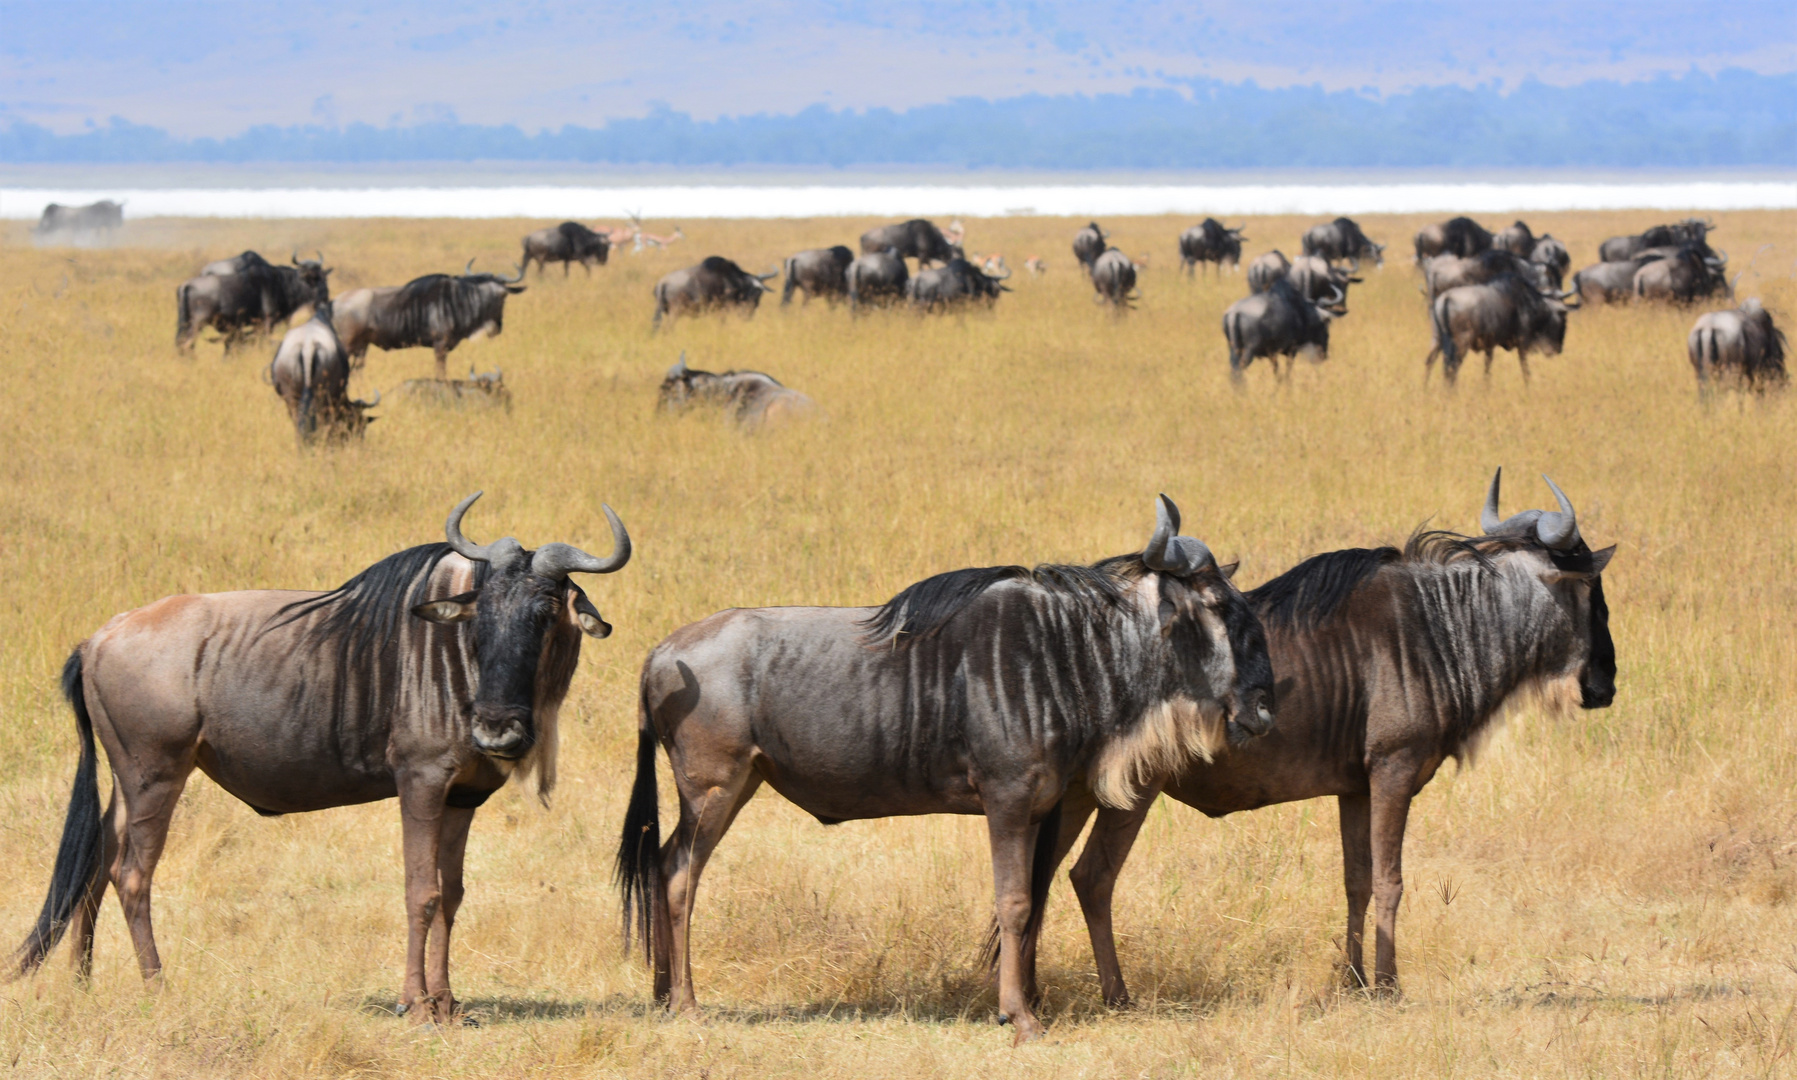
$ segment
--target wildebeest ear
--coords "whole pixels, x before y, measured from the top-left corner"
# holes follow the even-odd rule
[[[412,608],[412,614],[429,622],[446,625],[464,622],[472,618],[476,611],[477,592],[469,592],[454,597],[422,603]]]
[[[1219,574],[1226,580],[1232,580],[1239,567],[1239,561],[1219,565],[1217,568]]]
[[[1616,544],[1592,553],[1592,574],[1600,574],[1604,570],[1616,551]]]
[[[572,606],[576,621],[584,633],[595,638],[606,638],[612,631],[611,625],[605,622],[596,608],[588,599],[583,591],[576,587],[572,592]]]
[[[521,293],[526,290],[526,286],[520,285],[505,285],[506,293],[513,294]]]

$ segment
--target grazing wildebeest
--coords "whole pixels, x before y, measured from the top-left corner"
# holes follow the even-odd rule
[[[1542,288],[1548,283],[1544,272],[1535,264],[1508,251],[1495,248],[1470,257],[1440,255],[1426,260],[1423,265],[1425,295],[1431,300],[1449,289],[1465,285],[1486,283],[1506,274],[1517,276]]]
[[[1521,220],[1516,220],[1512,225],[1494,234],[1492,238],[1492,250],[1506,251],[1523,259],[1528,259],[1532,254],[1537,240],[1529,226]]]
[[[322,255],[316,260],[300,260],[294,252],[291,266],[275,266],[253,251],[246,251],[235,257],[210,263],[196,276],[177,288],[177,349],[190,349],[202,328],[211,327],[222,335],[226,353],[253,336],[270,334],[275,325],[287,322],[299,308],[329,299],[328,269],[322,265]]]
[[[1082,269],[1090,275],[1097,260],[1107,249],[1108,234],[1094,221],[1076,232],[1073,242],[1073,252]]]
[[[907,265],[895,247],[889,247],[883,251],[864,254],[854,259],[844,274],[851,310],[857,312],[864,305],[889,303],[904,297],[908,291],[909,275]]]
[[[610,234],[597,232],[578,222],[568,221],[559,225],[534,231],[523,238],[523,266],[526,270],[534,259],[542,278],[548,261],[561,262],[564,267],[564,278],[568,276],[573,263],[579,262],[589,276],[594,262],[602,266],[607,263],[611,244]]]
[[[1384,246],[1376,244],[1367,238],[1357,223],[1346,217],[1339,217],[1332,222],[1314,226],[1305,233],[1301,240],[1303,254],[1317,256],[1329,262],[1351,261],[1351,271],[1358,272],[1362,259],[1371,259],[1382,268]]]
[[[328,442],[361,436],[372,419],[364,411],[379,404],[379,392],[374,401],[351,400],[346,393],[351,370],[348,357],[332,325],[332,304],[327,300],[317,304],[309,321],[287,331],[269,367],[270,382],[287,407],[301,446],[313,442],[322,428]]]
[[[363,288],[343,295],[334,305],[334,324],[353,365],[360,368],[370,345],[389,351],[415,347],[433,348],[438,379],[446,378],[446,355],[465,340],[498,336],[502,331],[506,297],[523,292],[524,267],[519,265],[512,279],[488,273],[472,274],[472,258],[462,275],[436,274],[424,275],[400,287]]]
[[[478,492],[451,511],[444,543],[422,545],[389,556],[329,592],[267,590],[172,596],[115,617],[76,649],[63,669],[62,688],[75,713],[82,751],[50,887],[36,927],[14,955],[22,972],[37,967],[68,929],[77,970],[90,967],[95,917],[108,882],[118,890],[143,977],[153,979],[162,968],[151,926],[151,882],[179,795],[195,767],[260,814],[268,816],[399,798],[402,823],[408,939],[400,1009],[428,1019],[453,1020],[457,1012],[448,977],[449,938],[462,896],[463,855],[474,811],[512,775],[537,774],[538,795],[546,798],[555,780],[558,712],[577,664],[581,633],[604,638],[611,630],[569,573],[610,573],[624,567],[632,549],[622,522],[605,506],[616,547],[602,560],[558,541],[529,552],[510,536],[483,546],[466,540],[459,525]],[[110,806],[99,810],[95,735],[105,747],[113,777]]]
[[[42,242],[53,241],[66,234],[80,244],[104,238],[123,224],[123,202],[101,201],[81,206],[67,206],[51,203],[45,207],[33,231],[35,240]]]
[[[1485,373],[1489,375],[1495,349],[1515,349],[1525,383],[1530,377],[1528,354],[1533,350],[1556,356],[1561,352],[1570,308],[1563,297],[1543,293],[1532,281],[1506,274],[1487,283],[1454,287],[1435,298],[1431,306],[1434,346],[1426,358],[1426,374],[1431,371],[1436,357],[1442,358],[1444,376],[1451,387],[1466,354],[1482,350],[1485,354]]]
[[[663,277],[654,287],[655,308],[652,324],[658,329],[664,317],[724,308],[738,308],[750,316],[756,311],[763,294],[773,290],[766,282],[779,274],[778,270],[762,275],[751,274],[730,259],[713,255],[693,266],[671,272]]]
[[[954,257],[943,266],[922,270],[906,284],[907,295],[913,307],[929,312],[952,309],[976,301],[982,301],[989,307],[993,306],[1001,293],[1011,291],[1001,283],[1012,274],[1009,270],[997,275],[988,274],[962,258]]]
[[[1194,275],[1197,263],[1213,263],[1219,271],[1226,262],[1233,272],[1239,265],[1242,245],[1247,238],[1243,234],[1245,223],[1233,229],[1227,228],[1213,218],[1207,217],[1204,221],[1187,229],[1180,235],[1178,243],[1182,267],[1188,275]]]
[[[1570,266],[1570,254],[1564,244],[1549,234],[1543,234],[1536,242],[1528,257],[1528,261],[1541,268],[1545,282],[1557,290],[1563,289],[1565,275]]]
[[[1403,889],[1402,852],[1410,804],[1448,757],[1464,763],[1512,707],[1535,700],[1553,714],[1609,707],[1615,695],[1616,660],[1601,576],[1616,549],[1591,550],[1580,535],[1573,506],[1550,480],[1560,511],[1529,510],[1500,520],[1495,476],[1481,517],[1483,537],[1419,531],[1403,548],[1348,549],[1314,557],[1246,594],[1266,628],[1278,685],[1277,722],[1272,732],[1211,761],[1190,760],[1169,770],[1163,793],[1214,818],[1278,803],[1337,796],[1349,917],[1344,949],[1352,986],[1396,994],[1395,924]],[[1098,819],[1071,876],[1092,940],[1104,1000],[1115,1008],[1130,1002],[1113,939],[1111,904],[1115,883],[1159,786],[1151,780],[1128,809],[1102,805],[1075,779],[1064,800],[1054,862],[1070,851],[1094,809]],[[1362,943],[1369,900],[1376,902],[1374,977],[1365,973]],[[1024,948],[1033,970],[1034,932]]]
[[[1272,675],[1258,623],[1202,541],[1178,535],[1178,510],[1162,495],[1156,528],[1144,551],[1085,566],[992,567],[951,571],[912,585],[879,608],[788,607],[725,611],[677,631],[649,653],[641,678],[637,771],[617,859],[627,927],[634,906],[659,999],[682,1011],[696,1011],[690,959],[690,928],[699,875],[732,821],[763,781],[825,824],[864,818],[943,813],[986,815],[991,846],[1000,947],[999,1009],[1022,1043],[1045,1033],[1023,992],[1022,941],[1043,905],[1060,798],[1069,779],[1086,774],[1096,798],[1109,805],[1133,805],[1135,782],[1189,756],[1209,759],[1272,728]],[[680,808],[679,825],[664,847],[660,840],[655,752],[659,740],[672,763]]]
[[[1785,352],[1787,345],[1785,334],[1775,326],[1771,315],[1757,298],[1750,298],[1737,309],[1705,313],[1699,317],[1688,337],[1688,354],[1699,384],[1700,396],[1706,394],[1710,386],[1731,374],[1749,388],[1763,391],[1786,382]]]
[[[813,408],[813,401],[804,394],[786,387],[774,378],[761,372],[732,370],[716,373],[688,368],[683,350],[677,363],[669,369],[660,388],[659,407],[664,411],[681,413],[698,403],[722,408],[734,422],[747,431],[755,431],[767,424],[781,422],[808,414]]]
[[[1713,222],[1691,218],[1680,222],[1654,226],[1637,235],[1614,237],[1607,240],[1600,246],[1600,260],[1607,262],[1625,262],[1650,248],[1675,248],[1687,245],[1697,246],[1704,255],[1712,254],[1707,244],[1707,234],[1715,229]]]
[[[860,250],[863,255],[879,253],[895,248],[900,258],[917,258],[921,270],[925,264],[933,262],[945,264],[952,259],[964,257],[960,246],[946,237],[936,225],[926,219],[914,219],[907,222],[879,227],[868,231],[860,237]]]
[[[1640,266],[1633,279],[1632,286],[1635,297],[1643,300],[1661,300],[1686,304],[1721,293],[1732,297],[1732,288],[1726,276],[1726,253],[1705,255],[1694,245],[1685,245]]]
[[[1653,256],[1638,256],[1626,260],[1602,262],[1585,268],[1572,275],[1569,291],[1579,296],[1586,303],[1608,303],[1634,299],[1634,277],[1641,267],[1654,260]]]
[[[1320,302],[1327,301],[1331,306],[1346,303],[1348,286],[1353,283],[1361,283],[1363,279],[1351,275],[1347,269],[1333,267],[1320,256],[1302,255],[1293,261],[1285,276],[1298,292],[1310,300]]]
[[[1477,223],[1466,217],[1456,217],[1445,222],[1426,226],[1416,234],[1415,243],[1416,260],[1420,265],[1425,259],[1444,254],[1450,254],[1466,257],[1491,249],[1492,234]]]
[[[1276,378],[1280,377],[1279,356],[1294,358],[1299,352],[1309,352],[1319,361],[1327,358],[1330,321],[1346,312],[1339,296],[1328,297],[1324,302],[1313,301],[1303,295],[1288,281],[1282,278],[1273,282],[1266,290],[1237,301],[1223,315],[1223,328],[1228,345],[1231,378],[1240,386],[1245,369],[1256,357],[1266,357],[1273,366]],[[1287,359],[1286,376],[1295,361]]]
[[[1279,250],[1273,250],[1255,257],[1250,263],[1247,272],[1247,280],[1251,294],[1263,293],[1276,281],[1284,279],[1291,267],[1290,261]]]
[[[787,306],[795,290],[804,290],[804,305],[815,296],[821,296],[832,306],[841,298],[847,297],[849,292],[847,273],[849,267],[854,261],[854,255],[847,246],[838,245],[830,248],[808,250],[793,255],[786,260],[784,270],[785,281],[781,304]]]
[[[1104,251],[1093,263],[1090,274],[1099,301],[1110,304],[1119,313],[1130,309],[1136,284],[1137,273],[1135,264],[1120,249],[1113,247]]]

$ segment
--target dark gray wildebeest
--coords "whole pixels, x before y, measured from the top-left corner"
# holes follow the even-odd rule
[[[419,277],[403,286],[358,289],[341,296],[334,305],[334,323],[353,365],[360,368],[370,345],[387,351],[426,346],[434,351],[437,379],[446,379],[446,356],[463,341],[497,336],[502,332],[506,297],[525,291],[522,264],[511,279],[488,273],[472,273],[472,258],[461,275],[432,274]]]
[[[1276,378],[1288,377],[1295,357],[1303,351],[1318,361],[1327,359],[1330,321],[1346,313],[1337,295],[1324,302],[1311,301],[1283,277],[1263,291],[1237,301],[1223,315],[1223,328],[1228,345],[1231,379],[1240,387],[1244,371],[1256,357],[1266,357],[1273,366]],[[1288,358],[1285,375],[1281,376],[1279,362],[1281,356]]]
[[[1178,243],[1182,267],[1189,276],[1195,274],[1198,263],[1212,263],[1219,271],[1226,263],[1232,272],[1239,266],[1243,241],[1248,239],[1243,234],[1245,223],[1232,229],[1224,226],[1213,218],[1207,217],[1204,221],[1187,229],[1180,235]]]
[[[379,405],[378,391],[374,401],[351,400],[347,391],[351,369],[348,356],[333,327],[331,301],[318,302],[309,321],[287,331],[268,369],[270,382],[287,407],[301,446],[311,443],[322,433],[327,441],[341,441],[361,436],[372,419],[364,411]]]
[[[763,294],[773,290],[766,281],[779,275],[778,269],[762,276],[751,274],[730,259],[713,255],[693,266],[671,272],[663,277],[654,287],[655,308],[652,325],[658,329],[664,318],[719,309],[736,308],[751,316],[757,309]]]
[[[1286,278],[1300,294],[1315,302],[1325,302],[1331,306],[1346,305],[1349,284],[1360,283],[1365,279],[1351,275],[1348,269],[1333,267],[1320,256],[1300,255],[1286,272]]]
[[[906,263],[895,247],[890,247],[883,251],[865,254],[854,259],[844,273],[851,312],[858,312],[863,306],[872,305],[882,306],[904,298],[908,292],[909,275]]]
[[[1507,274],[1484,284],[1468,285],[1450,289],[1434,299],[1431,309],[1434,344],[1425,361],[1426,373],[1431,372],[1436,358],[1441,357],[1444,375],[1450,387],[1455,384],[1459,368],[1468,352],[1485,352],[1485,371],[1488,377],[1496,348],[1515,349],[1525,383],[1531,377],[1527,358],[1531,350],[1558,356],[1562,350],[1570,306],[1565,301],[1568,297],[1543,292],[1531,281]]]
[[[1733,286],[1726,276],[1726,252],[1705,255],[1697,246],[1688,244],[1642,265],[1635,274],[1632,285],[1635,298],[1642,300],[1654,300],[1688,304],[1720,294],[1733,298]]]
[[[1563,243],[1549,234],[1543,234],[1536,242],[1527,260],[1540,268],[1546,283],[1558,290],[1563,289],[1565,276],[1571,262],[1569,251]]]
[[[690,928],[699,875],[736,815],[763,782],[823,822],[919,814],[983,814],[989,826],[999,938],[999,1011],[1020,1044],[1045,1033],[1024,993],[1022,942],[1043,907],[1064,787],[1082,773],[1105,805],[1134,806],[1136,783],[1175,762],[1224,754],[1272,728],[1272,673],[1258,622],[1201,540],[1178,536],[1178,510],[1162,496],[1155,531],[1143,551],[1084,566],[993,567],[953,571],[915,583],[879,608],[795,607],[727,610],[679,630],[649,653],[641,678],[637,771],[617,859],[627,929],[635,908],[658,999],[681,1011],[697,1010],[690,962]],[[668,753],[678,791],[679,825],[661,844],[655,758],[658,741]]]
[[[1137,275],[1137,268],[1127,255],[1118,248],[1112,247],[1104,251],[1093,263],[1090,274],[1098,301],[1110,304],[1118,314],[1130,309],[1132,300],[1140,297],[1135,291]]]
[[[1372,242],[1354,221],[1346,217],[1339,217],[1332,222],[1314,226],[1305,233],[1301,241],[1303,254],[1317,256],[1331,263],[1349,260],[1352,272],[1358,272],[1363,259],[1372,259],[1376,266],[1382,267],[1384,246]]]
[[[275,266],[254,251],[246,251],[237,256],[205,265],[200,274],[177,287],[177,349],[190,349],[201,330],[210,326],[223,337],[225,353],[254,336],[268,336],[276,325],[286,323],[299,308],[329,299],[329,268],[323,267],[322,258],[301,261],[294,252],[291,266]]]
[[[1247,279],[1251,294],[1264,293],[1275,281],[1283,280],[1291,268],[1291,262],[1279,250],[1273,250],[1255,257],[1248,266]]]
[[[51,203],[45,207],[33,232],[35,242],[52,243],[65,240],[80,245],[107,240],[123,223],[123,202],[101,201],[81,206],[67,206]]]
[[[1468,257],[1490,249],[1492,245],[1492,234],[1470,218],[1456,217],[1445,222],[1426,226],[1415,235],[1416,261],[1420,264],[1426,259],[1443,254],[1450,254]]]
[[[1610,303],[1632,300],[1634,296],[1634,281],[1636,273],[1656,257],[1651,255],[1639,255],[1626,260],[1603,262],[1585,268],[1572,275],[1569,291],[1579,296],[1584,303]]]
[[[942,266],[922,270],[907,283],[907,296],[913,308],[928,312],[944,311],[981,301],[988,307],[993,306],[1001,293],[1012,291],[1001,283],[1012,275],[1009,269],[1000,274],[989,274],[962,258],[956,256]]]
[[[1492,250],[1506,251],[1523,259],[1528,259],[1534,250],[1536,239],[1529,226],[1521,220],[1516,220],[1512,225],[1495,233],[1492,238]]]
[[[1688,244],[1698,246],[1704,254],[1711,254],[1707,244],[1707,234],[1716,228],[1713,222],[1692,218],[1679,222],[1654,226],[1637,235],[1613,237],[1600,244],[1600,260],[1607,262],[1627,261],[1650,248],[1677,248]]]
[[[890,248],[896,250],[901,258],[917,258],[921,270],[926,263],[946,264],[952,259],[965,257],[960,245],[951,241],[936,225],[926,219],[915,219],[906,222],[879,227],[869,230],[860,237],[860,249],[863,255],[884,252]]]
[[[1784,334],[1775,326],[1771,315],[1757,298],[1750,298],[1737,309],[1705,313],[1698,318],[1688,337],[1688,355],[1698,380],[1700,396],[1706,395],[1711,385],[1732,377],[1748,388],[1761,391],[1786,383],[1785,353],[1788,344]]]
[[[1145,784],[1131,807],[1106,806],[1075,779],[1062,806],[1055,863],[1071,851],[1088,816],[1098,817],[1071,877],[1091,935],[1104,1000],[1114,1008],[1129,1004],[1113,937],[1112,900],[1115,884],[1157,790],[1212,817],[1293,801],[1332,796],[1338,799],[1348,916],[1345,949],[1350,985],[1393,995],[1398,988],[1394,929],[1403,889],[1402,853],[1410,804],[1448,757],[1465,764],[1512,707],[1537,702],[1553,715],[1609,707],[1615,695],[1616,660],[1601,576],[1616,549],[1591,550],[1580,535],[1573,507],[1555,486],[1560,511],[1531,510],[1500,519],[1495,476],[1481,518],[1483,537],[1419,531],[1405,546],[1346,550],[1318,555],[1246,594],[1266,629],[1279,688],[1274,731],[1207,762],[1193,758]],[[1362,943],[1369,901],[1375,905],[1375,960],[1371,980],[1364,967]],[[1033,971],[1034,935],[1025,950]]]
[[[784,266],[784,287],[781,304],[787,307],[795,290],[804,291],[803,304],[807,305],[812,297],[822,297],[833,307],[837,301],[849,296],[848,271],[855,258],[853,252],[846,246],[838,245],[833,247],[803,251],[788,258]]]
[[[1108,233],[1094,221],[1076,232],[1073,241],[1072,250],[1080,266],[1090,275],[1096,262],[1107,250]]]
[[[50,888],[36,926],[15,954],[21,973],[36,968],[67,930],[78,971],[90,968],[95,918],[108,883],[117,889],[144,978],[156,979],[162,967],[151,926],[151,882],[178,798],[195,767],[264,817],[398,798],[402,823],[408,938],[400,1011],[441,1022],[458,1016],[448,976],[449,938],[463,893],[463,855],[474,810],[511,777],[536,773],[538,794],[546,799],[554,784],[559,710],[577,665],[581,634],[604,638],[611,630],[569,573],[610,573],[624,567],[632,549],[624,525],[605,507],[616,546],[604,560],[558,541],[529,552],[511,537],[476,546],[459,527],[475,493],[449,514],[446,543],[421,545],[389,556],[329,592],[267,590],[174,596],[116,616],[75,650],[63,668],[62,689],[74,711],[82,749]],[[110,802],[103,814],[98,800],[96,733],[114,774]]]
[[[542,278],[548,262],[561,262],[564,267],[564,277],[568,276],[573,263],[581,264],[589,276],[594,262],[602,266],[607,263],[611,244],[610,234],[597,232],[578,222],[568,221],[559,225],[534,231],[523,238],[523,267],[527,270],[534,259]]]
[[[765,426],[804,416],[813,410],[813,402],[808,396],[786,387],[773,377],[760,372],[730,370],[720,374],[688,368],[684,351],[677,363],[669,369],[660,388],[659,407],[666,412],[681,413],[699,404],[720,407],[745,431],[755,431]]]
[[[1542,288],[1548,284],[1545,274],[1537,265],[1508,251],[1495,248],[1470,257],[1438,255],[1423,262],[1424,292],[1430,301],[1449,289],[1464,285],[1484,284],[1506,274],[1516,276]]]

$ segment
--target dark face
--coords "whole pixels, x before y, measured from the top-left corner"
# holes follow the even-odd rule
[[[1269,732],[1274,724],[1274,688],[1273,671],[1263,626],[1247,600],[1227,578],[1234,566],[1222,570],[1211,568],[1186,581],[1163,578],[1162,595],[1163,618],[1199,605],[1204,609],[1199,617],[1179,619],[1174,625],[1174,635],[1185,637],[1179,655],[1197,657],[1200,670],[1193,676],[1212,685],[1225,706],[1228,739],[1233,746]],[[1226,673],[1226,684],[1217,677]]]
[[[1600,575],[1592,579],[1589,586],[1588,621],[1588,658],[1580,673],[1581,707],[1585,709],[1607,708],[1615,697],[1616,656],[1614,643],[1609,628],[1609,612],[1605,599]]]

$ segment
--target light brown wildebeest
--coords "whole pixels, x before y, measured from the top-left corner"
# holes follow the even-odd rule
[[[1738,309],[1710,312],[1699,317],[1687,338],[1688,354],[1699,384],[1700,396],[1706,395],[1713,383],[1732,375],[1748,388],[1762,391],[1786,383],[1785,351],[1787,345],[1784,333],[1775,326],[1771,315],[1757,298],[1750,298]]]
[[[683,351],[676,365],[669,369],[660,388],[659,407],[665,411],[678,413],[700,404],[723,408],[734,422],[747,431],[754,431],[769,423],[777,423],[809,414],[815,406],[812,399],[802,393],[788,388],[769,375],[752,371],[727,371],[720,374],[688,368]]]

